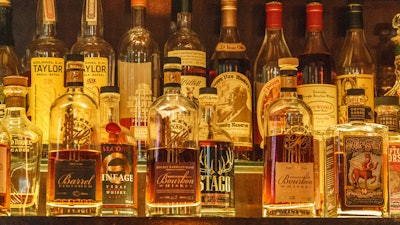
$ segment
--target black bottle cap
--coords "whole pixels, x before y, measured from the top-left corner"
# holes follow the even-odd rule
[[[177,8],[178,12],[187,12],[191,13],[192,11],[192,0],[174,0],[177,1]]]
[[[352,28],[363,28],[363,13],[362,0],[348,0],[346,4],[347,6],[347,13],[346,11],[347,19],[347,29]]]
[[[170,63],[173,64],[181,64],[181,58],[179,57],[165,57],[163,61],[165,65],[166,64]]]
[[[100,93],[119,93],[119,87],[117,86],[104,86],[100,87]]]
[[[203,87],[199,89],[199,94],[217,94],[217,89],[213,87]]]
[[[375,97],[375,107],[381,105],[399,105],[399,98],[396,96],[378,96],[380,97]]]
[[[348,94],[346,95],[352,95],[350,96],[359,95],[365,95],[365,90],[363,89],[348,89],[346,93]]]
[[[68,54],[66,57],[66,61],[84,61],[84,55],[78,54]]]

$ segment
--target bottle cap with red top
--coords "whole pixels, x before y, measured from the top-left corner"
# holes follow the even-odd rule
[[[282,27],[282,3],[279,1],[267,1],[266,4],[266,28],[269,29],[281,29]]]
[[[323,13],[323,6],[320,1],[313,0],[309,0],[306,7],[307,22],[306,29],[309,30],[322,30],[323,28],[323,21],[322,17]]]

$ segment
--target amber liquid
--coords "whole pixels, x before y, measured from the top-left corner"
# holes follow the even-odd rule
[[[314,54],[304,54],[299,56],[299,60],[298,75],[297,74],[298,81],[297,85],[308,84],[333,84],[335,76],[334,71],[334,63],[331,54],[325,53],[316,53]]]
[[[0,216],[9,215],[10,215],[10,188],[11,186],[10,181],[11,183],[9,176],[7,176],[6,183],[0,185],[4,185],[5,189],[5,192],[0,192]],[[0,144],[0,148],[6,148],[6,152],[5,155],[7,160],[5,161],[8,162],[9,162],[10,156],[10,150],[9,146],[2,144]],[[4,165],[0,165],[2,166],[6,166],[6,170],[5,172],[6,174],[10,174],[10,166]]]
[[[119,122],[120,122],[121,125],[127,128],[131,131],[132,134],[135,134],[135,130],[134,130],[136,126],[142,127],[146,127],[147,130],[147,121],[136,121],[136,119],[134,118],[121,118]],[[147,140],[140,140],[136,139],[137,143],[137,152],[138,160],[142,160],[146,159],[147,147]]]

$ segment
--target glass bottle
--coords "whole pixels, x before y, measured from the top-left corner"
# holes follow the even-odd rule
[[[20,75],[22,71],[21,65],[17,55],[14,48],[14,41],[12,29],[12,9],[11,5],[10,0],[4,0],[0,2],[0,119],[4,117],[5,113],[5,96],[3,92],[3,88],[4,86],[2,82],[3,77],[10,75]]]
[[[328,128],[325,134],[326,140],[325,195],[325,217],[388,217],[388,127],[380,124],[366,122],[367,115],[372,110],[365,104],[367,100],[364,89],[348,89],[346,92],[346,103],[348,106],[348,123],[335,125]]]
[[[36,19],[36,34],[33,41],[29,44],[22,59],[22,64],[24,72],[24,76],[28,77],[28,106],[27,117],[37,126],[43,131],[42,145],[43,143],[42,157],[43,165],[47,165],[47,160],[49,136],[49,122],[50,108],[53,101],[65,92],[64,79],[64,58],[68,51],[66,45],[56,37],[56,13],[55,0],[39,0],[37,4]]]
[[[46,198],[46,216],[99,216],[102,202],[101,163],[99,114],[97,103],[90,97],[84,93],[83,85],[84,61],[84,56],[73,54],[66,57],[66,82],[67,88],[66,92],[55,100],[52,105],[50,111],[50,128],[49,147],[48,168]],[[82,183],[86,185],[79,185]]]
[[[103,37],[104,30],[103,21],[103,17],[102,0],[84,0],[83,3],[81,23],[81,33],[79,38],[78,36],[78,40],[71,48],[71,54],[81,54],[85,56],[85,63],[84,82],[85,92],[99,103],[100,86],[115,85],[115,53],[112,47]]]
[[[151,106],[148,113],[149,127],[149,147],[147,161],[146,198],[146,216],[200,216],[200,209],[201,205],[200,192],[199,152],[198,143],[198,111],[194,102],[184,96],[180,93],[181,71],[181,64],[180,58],[174,57],[167,57],[164,61],[163,72],[164,70],[164,94],[155,100]],[[179,185],[169,185],[172,183],[179,183]]]
[[[375,111],[376,115],[375,119],[378,124],[386,125],[388,127],[389,135],[389,148],[388,152],[389,162],[388,168],[389,167],[388,175],[389,181],[389,211],[391,217],[400,217],[400,182],[400,156],[399,158],[400,150],[400,140],[399,117],[400,109],[399,102],[399,98],[396,96],[381,96],[375,98]]]
[[[9,133],[4,126],[0,122],[0,216],[11,216],[10,201],[11,182],[10,173],[10,163],[11,159],[10,146],[10,138]]]
[[[145,28],[146,16],[147,0],[131,0],[131,11],[132,15],[131,28],[121,38],[118,48],[118,81],[120,89],[120,94],[121,98],[120,105],[120,123],[124,126],[130,129],[137,141],[138,153],[138,161],[145,161],[148,135],[147,130],[147,114],[151,104],[160,94],[160,54],[158,45],[152,33]]]
[[[253,104],[254,127],[253,136],[253,151],[255,160],[262,160],[262,149],[264,145],[263,141],[264,133],[264,110],[266,106],[279,97],[280,86],[279,79],[279,73],[278,58],[291,57],[292,55],[286,43],[283,31],[282,20],[282,3],[278,1],[267,1],[265,9],[266,11],[266,25],[264,39],[254,63],[254,81],[253,92],[255,96],[255,101]]]
[[[368,45],[367,44],[363,27],[363,11],[362,0],[347,0],[346,5],[347,24],[345,40],[336,62],[337,75],[336,79],[338,103],[338,123],[348,123],[347,115],[346,94],[346,89],[361,88],[365,89],[367,99],[366,106],[370,107],[373,111],[374,106],[375,86],[375,62]],[[367,118],[368,122],[373,122],[373,118]]]
[[[280,68],[280,83],[281,87],[279,99],[272,102],[267,108],[265,112],[265,123],[264,174],[262,194],[263,214],[264,217],[312,217],[316,216],[316,198],[319,194],[319,190],[316,187],[318,178],[317,175],[318,162],[315,156],[313,132],[313,113],[306,103],[297,97],[297,74],[298,58],[281,58],[277,61]],[[301,182],[302,185],[292,185]]]
[[[182,62],[181,91],[183,95],[188,97],[198,104],[198,98],[199,88],[206,86],[206,50],[205,46],[196,32],[192,28],[192,0],[178,0],[177,7],[178,5],[177,22],[178,30],[169,36],[164,46],[164,56],[173,57],[180,57]]]
[[[216,116],[215,111],[216,105],[218,101],[217,89],[210,87],[204,87],[199,89],[199,110],[200,108],[199,129],[200,165],[201,199],[202,199],[201,216],[235,216],[234,170],[234,160],[233,143],[228,133],[216,125],[215,120]]]
[[[42,131],[26,117],[26,101],[28,78],[21,76],[8,76],[3,78],[4,88],[4,92],[6,96],[6,114],[1,123],[8,131],[10,135],[11,143],[10,147],[11,151],[10,171],[11,183],[11,211],[12,215],[34,216],[38,214],[40,179],[40,168],[42,144]]]
[[[393,37],[392,36],[391,41],[394,45],[394,66],[395,82],[392,88],[386,93],[385,92],[385,96],[396,96],[400,97],[400,13],[399,13],[394,16],[392,23],[393,28],[397,30],[397,34]]]
[[[219,101],[217,105],[217,124],[229,133],[234,143],[235,157],[236,160],[247,161],[252,159],[252,96],[252,78],[250,72],[250,65],[249,60],[246,54],[246,46],[241,42],[237,25],[237,0],[221,0],[221,10],[222,14],[221,23],[220,37],[210,61],[209,72],[210,86],[217,88],[219,96]]]
[[[100,131],[102,158],[102,190],[103,196],[101,216],[136,216],[138,203],[137,190],[137,150],[136,141],[130,131],[126,128],[119,124],[119,103],[120,97],[119,92],[119,88],[115,86],[104,86],[100,88],[100,112],[101,124]]]

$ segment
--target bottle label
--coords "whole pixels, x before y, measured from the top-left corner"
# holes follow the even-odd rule
[[[197,183],[197,174],[198,170],[195,162],[176,162],[178,163],[170,162],[166,163],[162,162],[155,162],[155,201],[158,203],[175,203],[194,202],[196,201]]]
[[[135,199],[135,183],[136,183],[134,159],[136,157],[134,154],[134,146],[126,144],[101,144],[102,156],[102,184],[103,200],[103,204],[125,204],[132,205],[136,204]]]
[[[86,21],[88,24],[89,25],[97,25],[97,16],[98,18],[97,11],[97,6],[98,8],[97,0],[85,0],[86,2]]]
[[[43,1],[44,13],[44,23],[52,23],[56,21],[56,17],[55,10],[54,0],[41,0]]]
[[[382,137],[364,136],[343,136],[343,144],[345,161],[344,166],[344,191],[345,205],[348,207],[381,207],[384,203],[385,195],[383,190],[384,184],[384,175],[383,145],[383,141]]]
[[[28,89],[29,108],[27,114],[31,119],[43,132],[43,143],[47,144],[49,137],[49,119],[51,105],[55,99],[65,93],[64,80],[64,58],[46,57],[38,57],[36,58],[32,58],[31,63],[31,85]]]
[[[34,150],[33,144],[31,138],[26,136],[12,134],[11,137],[11,143],[10,147],[11,153],[17,153],[15,154],[22,153],[28,153]],[[32,159],[33,158],[29,159],[32,160]]]
[[[234,194],[233,196],[234,186],[234,156],[233,147],[230,142],[214,142],[200,141],[200,183],[202,206],[223,207],[234,207],[233,203]]]
[[[397,214],[399,210],[400,212],[400,143],[395,143],[397,144],[389,144],[389,165],[390,163],[389,170],[389,191],[390,197],[389,202],[391,211],[397,210]]]
[[[386,112],[376,116],[376,123],[388,126],[388,130],[396,132],[399,131],[399,126],[400,112],[399,114],[395,113],[391,113],[388,111]]]
[[[229,43],[219,42],[216,46],[215,51],[222,52],[245,52],[246,50],[246,46],[242,43]]]
[[[218,75],[212,82],[211,86],[217,88],[219,102],[216,109],[217,119],[217,124],[228,132],[234,142],[235,147],[252,147],[252,97],[251,92],[252,90],[250,80],[244,75],[237,72],[226,72]]]
[[[120,118],[121,124],[130,129],[135,136],[135,138],[138,142],[142,140],[147,141],[147,115],[150,107],[154,99],[152,91],[152,75],[151,62],[145,63],[134,63],[124,62],[119,60],[118,63],[119,85],[120,89]]]
[[[78,161],[76,160],[55,160],[55,180],[54,178],[55,185],[55,200],[58,201],[62,200],[81,199],[86,202],[92,202],[96,201],[96,162],[93,160]]]
[[[104,57],[85,57],[84,62],[84,81],[85,93],[89,95],[91,97],[98,103],[99,103],[100,91],[100,87],[109,85],[108,84],[108,59]]]
[[[322,135],[326,130],[329,126],[337,124],[337,89],[335,85],[323,84],[307,84],[303,85],[298,85],[297,90],[298,94],[302,96],[303,101],[308,104],[312,111],[313,112],[314,130],[317,134]]]
[[[2,103],[0,103],[0,119],[4,118],[5,114],[6,106],[6,104]]]
[[[338,109],[339,107],[338,122],[340,124],[347,123],[348,121],[347,109],[346,98],[346,92],[348,89],[361,88],[365,90],[365,94],[367,98],[366,105],[372,109],[374,108],[374,78],[372,74],[349,74],[347,75],[343,75],[337,76],[336,80],[336,84],[338,91]]]
[[[326,159],[324,163],[325,163],[325,184],[326,188],[325,193],[325,199],[326,199],[325,203],[326,213],[327,211],[329,216],[332,211],[335,215],[336,214],[335,210],[337,202],[337,197],[335,193],[337,193],[336,186],[336,182],[334,181],[338,178],[335,178],[335,167],[336,163],[334,163],[335,157],[334,151],[335,147],[334,148],[335,142],[335,138],[331,137],[326,139]],[[336,158],[339,158],[338,153]]]
[[[181,65],[184,66],[194,66],[204,68],[206,68],[206,52],[197,50],[176,50],[172,51],[168,51],[168,57],[177,57],[181,58]]]
[[[1,145],[0,148],[0,194],[6,194],[7,192],[7,179],[10,177],[8,173],[9,173],[9,169],[8,171],[9,165],[10,163],[8,158],[7,157],[7,147]],[[0,197],[0,206],[4,206],[5,200]]]
[[[258,128],[262,138],[264,141],[265,130],[264,119],[264,115],[266,107],[273,101],[279,98],[280,92],[280,79],[279,77],[275,77],[264,84],[258,96],[257,103],[257,120]],[[260,147],[264,145],[263,141],[260,143]],[[261,85],[264,83],[256,83],[256,85]]]
[[[311,202],[315,202],[314,181],[314,163],[300,163],[280,162],[276,162],[275,189],[276,187],[276,203],[290,203]]]

